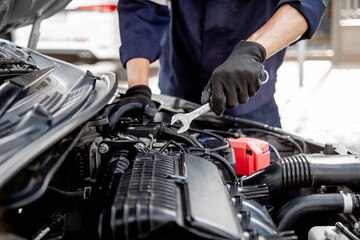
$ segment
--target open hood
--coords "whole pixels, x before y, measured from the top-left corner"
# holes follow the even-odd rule
[[[115,75],[111,73],[104,74],[100,77],[96,77],[89,72],[85,72],[73,65],[45,56],[26,48],[22,48],[4,40],[0,40],[0,65],[5,67],[0,69],[0,198],[13,195],[3,187],[12,179],[26,179],[17,175],[24,171],[28,177],[28,166],[34,161],[38,164],[39,156],[65,137],[95,116],[110,100],[113,96],[117,87]],[[58,161],[51,163],[44,176],[36,179],[42,179],[40,184],[35,184],[31,181],[25,181],[28,186],[17,188],[17,193],[21,189],[34,189],[28,195],[32,197],[41,192],[44,184],[47,180],[50,169],[57,169]]]
[[[0,33],[9,32],[18,27],[20,27],[34,23],[38,19],[44,19],[51,16],[65,8],[72,0],[26,0],[28,1],[20,0],[0,0]]]

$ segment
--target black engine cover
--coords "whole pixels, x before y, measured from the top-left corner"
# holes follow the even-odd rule
[[[168,156],[157,153],[140,154],[134,160],[118,157],[113,158],[106,172],[100,187],[102,196],[106,196],[106,202],[101,212],[98,230],[100,239],[174,239],[188,237],[192,239],[238,239],[242,237],[242,231],[236,213],[221,175],[216,165],[202,158],[189,154],[177,156]]]

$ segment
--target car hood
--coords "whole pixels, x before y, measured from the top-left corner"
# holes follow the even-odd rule
[[[4,33],[9,32],[16,28],[31,24],[38,19],[44,19],[51,16],[65,8],[72,0],[30,0],[26,1],[22,0],[0,0],[0,33]]]
[[[29,177],[34,175],[27,170],[30,163],[38,164],[39,156],[50,149],[66,136],[72,133],[96,115],[112,98],[116,90],[116,78],[114,73],[104,73],[101,77],[97,77],[68,63],[45,56],[30,49],[19,47],[8,41],[0,40],[0,65],[7,67],[0,68],[0,196],[11,196],[10,192],[3,187],[9,182],[14,183],[14,179],[22,179],[19,184],[25,179],[23,173]],[[31,184],[27,186],[19,186],[16,191],[20,193],[19,189],[33,189],[29,196],[32,197],[40,193],[48,180],[48,173],[57,168],[61,162],[55,161],[49,164],[49,168],[44,176],[36,179],[42,179],[37,185],[32,181],[23,181]],[[20,173],[23,177],[18,177]]]

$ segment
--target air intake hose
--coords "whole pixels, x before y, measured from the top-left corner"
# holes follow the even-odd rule
[[[360,186],[360,160],[354,155],[330,155],[316,154],[308,155],[303,154],[284,158],[269,166],[249,176],[242,179],[242,186],[265,184],[268,186],[270,196],[274,196],[292,189],[324,185],[335,185],[356,186]]]

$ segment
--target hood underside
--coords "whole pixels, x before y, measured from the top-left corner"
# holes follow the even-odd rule
[[[26,0],[28,1],[20,0],[0,0],[0,33],[4,33],[12,31],[16,28],[20,27],[34,23],[37,19],[44,19],[49,17],[60,11],[66,7],[72,0]]]
[[[25,48],[21,48],[7,41],[0,40],[0,161],[0,190],[12,178],[45,151],[71,132],[90,119],[103,108],[113,95],[116,89],[116,80],[115,75],[111,73],[105,74],[100,77],[96,77],[89,72],[85,72],[70,64],[50,58]]]

